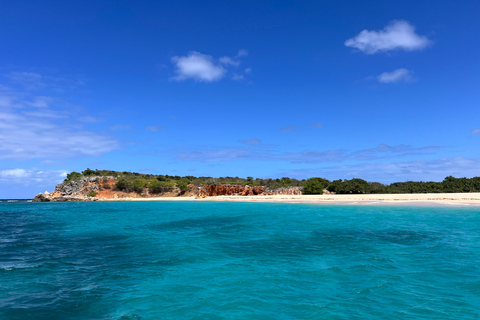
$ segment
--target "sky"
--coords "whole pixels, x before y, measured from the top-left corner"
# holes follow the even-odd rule
[[[52,190],[70,171],[81,171],[87,168],[174,175],[280,178],[286,176],[295,178],[324,177],[331,180],[358,178],[385,183],[400,181],[442,181],[446,176],[465,177],[480,176],[480,2],[475,0],[397,1],[120,1],[18,1],[3,1],[0,19],[0,198],[32,198],[36,193]]]

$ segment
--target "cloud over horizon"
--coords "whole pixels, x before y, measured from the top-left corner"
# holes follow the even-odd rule
[[[119,144],[114,138],[85,129],[81,119],[67,107],[59,107],[53,108],[51,105],[56,99],[40,95],[34,95],[27,91],[19,93],[2,85],[0,92],[1,107],[0,112],[0,159],[19,160],[72,158],[79,157],[98,156],[119,148]],[[85,118],[90,115],[82,114]]]
[[[373,31],[365,30],[361,31],[358,35],[345,41],[345,46],[357,49],[367,54],[373,54],[381,52],[385,52],[395,50],[413,51],[423,49],[432,44],[433,42],[424,36],[421,36],[415,33],[415,27],[407,21],[401,20],[393,20],[382,30]]]
[[[341,162],[351,159],[359,161],[369,161],[415,155],[420,155],[431,154],[436,150],[443,149],[443,146],[435,146],[415,147],[407,145],[400,145],[392,146],[385,144],[381,144],[374,148],[351,151],[340,149],[335,150],[315,151],[291,152],[277,152],[270,147],[262,149],[254,149],[246,147],[210,149],[203,148],[197,151],[180,152],[176,153],[177,160],[205,162],[223,162],[241,160],[241,159],[267,161],[282,161],[299,164],[304,163]]]
[[[52,182],[55,183],[59,183],[63,181],[66,176],[68,172],[61,170],[46,171],[34,170],[30,170],[19,168],[14,169],[10,169],[0,170],[0,181],[4,182],[13,183],[19,183],[23,184]]]
[[[376,182],[387,183],[409,181],[441,181],[446,177],[451,175],[458,178],[463,177],[471,177],[478,176],[478,168],[480,165],[480,158],[474,158],[454,157],[452,158],[442,158],[434,160],[420,160],[380,163],[366,163],[350,165],[332,166],[315,169],[296,169],[280,173],[284,175],[299,178],[305,178],[315,176],[324,177],[328,179],[342,179],[361,178],[371,182],[378,181]]]

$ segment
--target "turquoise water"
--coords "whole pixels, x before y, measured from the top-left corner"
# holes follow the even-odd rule
[[[0,319],[305,319],[480,319],[480,207],[354,206],[294,204],[204,202],[7,203],[1,202],[0,207]]]

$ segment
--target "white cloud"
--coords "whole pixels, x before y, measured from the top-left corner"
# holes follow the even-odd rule
[[[9,170],[1,170],[0,173],[0,178],[5,179],[18,179],[30,177],[31,173],[24,169],[11,169]]]
[[[38,73],[30,72],[9,72],[11,73],[4,74],[12,83],[21,85],[25,89],[32,91],[43,89],[51,89],[57,92],[62,92],[69,89],[74,89],[84,84],[84,81],[79,79],[66,76],[58,76],[42,75]]]
[[[240,58],[248,55],[247,50],[240,50],[237,55],[233,57],[225,56],[221,57],[217,60],[212,57],[213,56],[203,54],[195,51],[190,52],[187,56],[176,56],[171,59],[172,62],[175,66],[175,70],[176,76],[171,79],[178,81],[190,79],[207,82],[213,82],[221,80],[229,72],[229,68],[237,68],[241,63]],[[244,76],[237,73],[233,73],[232,80],[240,80],[244,79]]]
[[[73,130],[66,126],[59,125],[49,120],[37,119],[33,117],[19,114],[9,113],[2,113],[0,116],[0,158],[16,160],[25,160],[37,158],[68,158],[86,156],[98,156],[118,148],[118,142],[112,138],[100,135],[94,132],[83,130]],[[4,121],[8,118],[11,121]]]
[[[66,176],[67,172],[63,170],[47,171],[29,170],[19,168],[13,169],[0,170],[0,181],[12,183],[20,183],[22,184],[35,182],[38,183],[45,182],[60,183]]]
[[[39,96],[34,98],[34,101],[27,103],[30,105],[34,107],[41,108],[47,108],[52,103],[54,99],[50,97],[43,96]]]
[[[415,33],[415,27],[406,21],[400,20],[393,20],[383,30],[373,31],[365,30],[361,31],[358,35],[353,38],[346,40],[344,44],[348,47],[352,47],[360,50],[367,54],[374,54],[380,52],[385,52],[393,50],[399,50],[412,51],[422,49],[432,44],[432,42],[424,36],[421,36]]]
[[[480,128],[475,128],[477,129],[472,129],[471,132],[471,134],[476,135],[480,135]]]
[[[53,99],[42,96],[34,97],[29,100],[34,102],[25,101],[24,97],[28,93],[16,94],[12,92],[0,92],[0,101],[4,102],[0,109],[0,159],[22,160],[37,159],[67,158],[87,156],[97,156],[118,148],[118,142],[112,138],[92,131],[81,129],[82,125],[78,121],[75,114],[68,110],[53,110],[48,106]]]
[[[232,59],[231,57],[225,56],[223,58],[222,56],[219,60],[220,63],[226,65],[238,66],[240,65],[240,61]]]
[[[236,58],[240,58],[241,57],[246,56],[248,55],[248,51],[244,49],[241,49],[236,56]]]
[[[176,65],[176,71],[177,76],[172,79],[179,81],[189,79],[194,79],[194,80],[210,82],[217,81],[223,78],[227,70],[219,64],[215,62],[212,56],[193,51],[186,56],[176,56],[172,58],[172,62]]]
[[[385,72],[377,76],[377,80],[382,83],[387,83],[406,82],[410,82],[414,80],[413,72],[408,70],[404,68],[400,68],[395,70],[391,72]]]

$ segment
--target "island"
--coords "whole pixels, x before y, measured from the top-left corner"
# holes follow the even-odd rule
[[[480,204],[480,177],[464,178],[446,177],[442,182],[396,182],[388,185],[356,178],[330,181],[326,179],[317,177],[300,180],[286,177],[274,179],[227,177],[214,178],[210,177],[178,176],[143,174],[134,172],[86,169],[81,172],[70,172],[62,183],[57,185],[54,191],[37,194],[32,202],[108,201],[186,200],[210,200],[233,201],[312,203],[370,203],[409,202],[413,203],[428,202],[442,202],[464,204]]]

